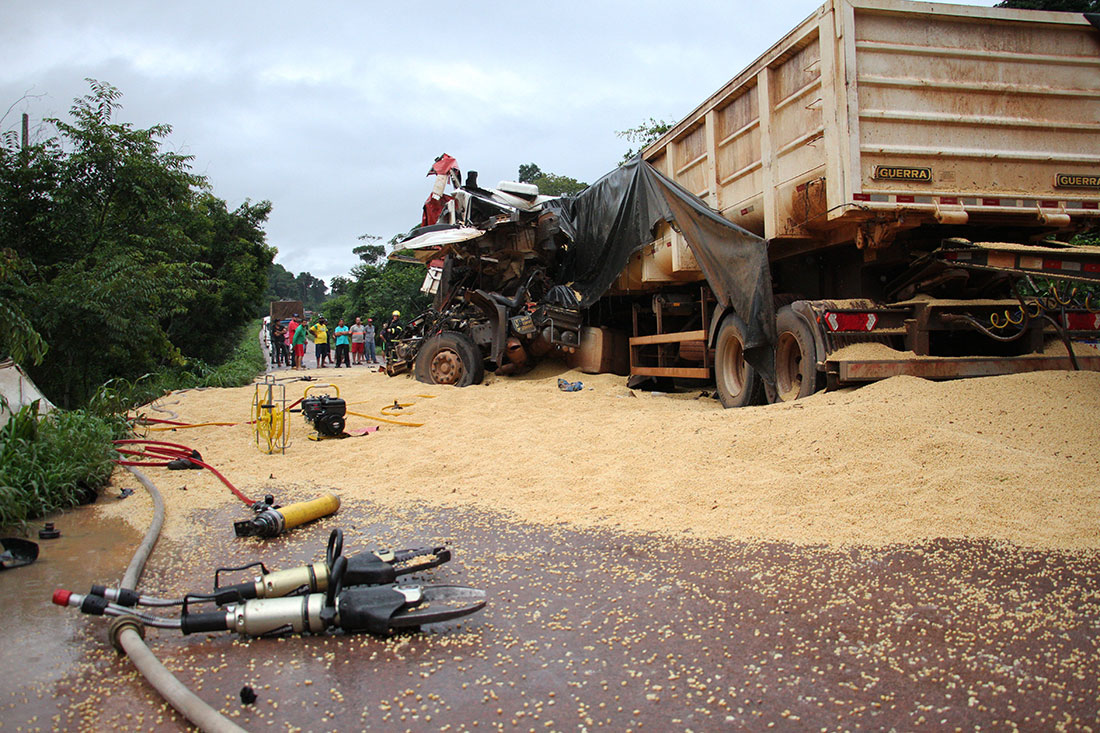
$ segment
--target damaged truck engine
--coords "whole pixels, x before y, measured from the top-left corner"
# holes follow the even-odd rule
[[[454,159],[445,155],[438,158],[430,173],[437,181],[425,206],[421,226],[402,242],[397,257],[410,257],[429,266],[424,289],[434,295],[433,307],[413,319],[386,353],[386,372],[392,376],[410,370],[421,382],[462,386],[481,383],[486,369],[501,374],[515,374],[527,370],[536,360],[551,353],[566,354],[578,348],[581,314],[577,292],[559,282],[570,249],[553,211],[544,207],[553,197],[540,196],[534,185],[504,182],[494,191],[478,187],[476,173],[470,172],[464,185]],[[452,194],[443,193],[449,183],[455,188]]]

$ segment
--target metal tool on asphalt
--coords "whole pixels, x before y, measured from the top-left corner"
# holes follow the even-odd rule
[[[261,502],[257,502],[251,507],[256,514],[251,519],[235,522],[234,529],[237,537],[275,537],[290,529],[314,520],[333,514],[339,509],[340,501],[336,494],[326,493],[318,498],[281,507],[274,504],[274,499],[270,494]]]
[[[356,579],[357,575],[349,572],[349,558],[340,555],[333,558],[326,591],[274,598],[256,598],[220,605],[216,611],[193,612],[194,605],[219,601],[210,594],[184,596],[180,618],[170,618],[136,610],[132,607],[111,601],[106,595],[78,594],[62,589],[55,591],[52,600],[57,605],[79,608],[84,614],[131,617],[134,622],[159,628],[180,629],[184,634],[230,631],[252,636],[274,636],[289,633],[322,632],[336,628],[351,633],[363,631],[378,635],[464,617],[483,608],[487,602],[486,591],[458,585],[361,585],[345,587],[345,582]],[[336,555],[338,539],[330,538],[329,557]]]
[[[261,561],[238,567],[219,568],[215,570],[214,590],[205,594],[192,593],[187,597],[213,602],[221,605],[255,599],[282,597],[327,591],[336,560],[341,557],[346,557],[347,565],[343,579],[345,587],[394,583],[401,576],[439,566],[449,561],[453,555],[448,548],[441,546],[428,546],[398,550],[373,550],[350,556],[343,556],[343,531],[337,527],[330,535],[324,561],[283,570],[269,571]],[[90,593],[122,606],[166,606],[183,605],[184,599],[164,599],[142,595],[133,590],[93,585]],[[250,581],[227,585],[221,585],[222,574],[245,571],[256,567],[260,567],[260,575]]]

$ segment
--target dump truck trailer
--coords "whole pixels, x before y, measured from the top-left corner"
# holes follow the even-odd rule
[[[1095,16],[888,0],[830,0],[641,153],[644,161],[725,218],[766,241],[774,314],[774,360],[746,359],[744,314],[717,298],[680,225],[665,223],[634,253],[602,302],[591,308],[581,352],[602,349],[617,329],[629,331],[629,372],[636,377],[714,378],[724,405],[799,398],[819,389],[904,374],[948,378],[1044,369],[1100,369],[1100,356],[1074,353],[1070,340],[1100,338],[1100,303],[1080,281],[1100,279],[1100,249],[1050,244],[1100,224],[1100,34]],[[599,354],[587,357],[593,364],[614,361]]]

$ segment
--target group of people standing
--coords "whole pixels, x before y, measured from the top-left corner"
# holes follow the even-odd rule
[[[298,313],[285,324],[276,320],[270,326],[272,364],[276,366],[284,365],[297,370],[303,369],[307,345],[312,341],[317,367],[323,367],[336,361],[333,366],[350,368],[354,364],[378,364],[375,342],[376,334],[372,319],[368,317],[366,325],[357,316],[351,326],[346,325],[344,319],[339,319],[336,327],[330,330],[325,317],[320,317],[311,326]],[[400,314],[395,310],[394,321]]]

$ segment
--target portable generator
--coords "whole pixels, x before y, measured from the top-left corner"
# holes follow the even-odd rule
[[[344,399],[327,395],[305,397],[300,404],[303,416],[307,421],[312,423],[319,435],[327,437],[339,437],[343,432],[346,420],[346,404]]]

